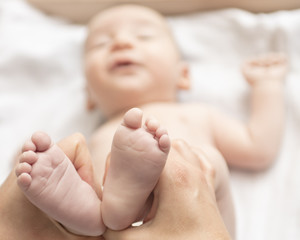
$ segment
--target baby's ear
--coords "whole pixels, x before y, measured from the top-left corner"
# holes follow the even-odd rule
[[[190,88],[191,83],[190,82],[189,68],[187,63],[185,62],[180,62],[179,71],[180,77],[177,83],[177,85],[178,89],[185,90],[189,90]]]
[[[96,105],[92,98],[90,91],[87,86],[86,89],[86,106],[87,110],[89,110],[90,111],[95,109]]]

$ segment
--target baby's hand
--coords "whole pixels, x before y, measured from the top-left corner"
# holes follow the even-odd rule
[[[245,62],[242,68],[242,71],[245,77],[249,84],[253,86],[262,83],[266,81],[270,81],[283,82],[287,71],[287,60],[285,54],[275,53],[269,53],[269,54],[256,58],[251,59]]]

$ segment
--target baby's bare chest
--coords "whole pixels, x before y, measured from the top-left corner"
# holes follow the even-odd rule
[[[205,108],[181,105],[168,105],[164,106],[159,105],[159,107],[153,106],[142,108],[144,114],[143,121],[144,121],[151,116],[157,119],[161,125],[166,128],[171,139],[171,140],[178,139],[184,140],[186,142],[191,146],[201,149],[206,152],[207,149],[215,149],[213,142],[212,130],[210,124],[210,119],[208,115],[208,112]],[[99,130],[95,134],[90,145],[90,149],[96,169],[104,169],[104,164],[108,155],[111,150],[111,146],[114,134],[122,121],[122,117],[119,117],[108,122],[101,126]]]
[[[178,104],[170,105],[160,105],[159,106],[153,105],[142,108],[144,115],[144,121],[149,117],[153,117],[157,119],[162,126],[166,128],[171,139],[181,139],[185,141],[191,145],[197,147],[202,145],[212,144],[212,138],[210,122],[207,109],[204,107],[199,106]],[[122,119],[118,121],[114,121],[106,126],[108,130],[107,132],[111,139],[114,133]]]
[[[171,139],[180,139],[184,140],[190,144],[194,146],[209,144],[212,142],[212,137],[210,125],[209,121],[209,117],[207,116],[206,111],[198,108],[193,109],[193,108],[176,108],[168,110],[166,108],[165,111],[158,111],[156,115],[155,110],[151,115],[155,116],[166,129],[167,129]]]

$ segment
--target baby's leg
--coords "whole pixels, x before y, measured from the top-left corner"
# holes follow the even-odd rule
[[[156,120],[152,119],[148,119],[142,127],[142,114],[141,110],[135,108],[128,111],[125,115],[122,123],[117,130],[115,134],[112,146],[110,163],[104,185],[102,206],[101,206],[103,221],[108,228],[115,230],[120,230],[127,227],[135,221],[139,215],[146,201],[156,184],[165,165],[170,147],[170,140],[165,129],[161,128]]]
[[[105,228],[102,221],[100,211],[100,201],[94,189],[87,183],[81,179],[71,161],[58,146],[52,143],[48,135],[38,132],[33,135],[30,141],[25,144],[23,148],[22,153],[19,158],[19,163],[16,168],[17,181],[19,186],[27,198],[35,205],[43,211],[49,216],[59,222],[70,231],[78,234],[87,235],[100,235],[104,232]]]

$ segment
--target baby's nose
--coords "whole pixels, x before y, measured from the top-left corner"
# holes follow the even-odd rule
[[[119,34],[114,37],[113,42],[111,48],[112,51],[117,50],[125,49],[129,49],[133,47],[134,43],[132,37],[127,34]]]

